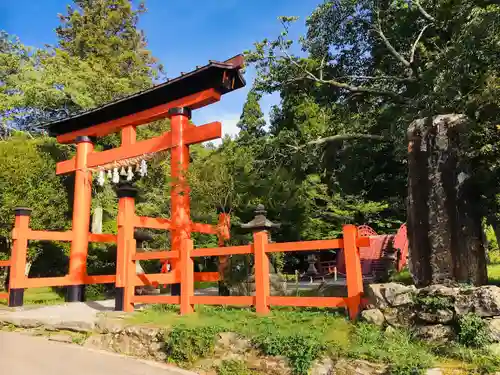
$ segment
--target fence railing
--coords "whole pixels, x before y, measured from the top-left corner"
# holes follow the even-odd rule
[[[118,235],[88,233],[88,242],[116,242],[118,249],[117,270],[115,275],[104,275],[70,274],[59,277],[28,278],[25,273],[28,240],[72,241],[72,232],[60,232],[34,231],[29,228],[30,211],[22,209],[16,212],[16,220],[13,232],[13,245],[11,259],[7,261],[1,261],[0,266],[10,266],[9,293],[0,294],[0,298],[9,298],[9,306],[22,306],[24,289],[35,287],[68,286],[88,284],[115,283],[118,291],[116,305],[118,310],[133,311],[135,303],[159,303],[180,304],[180,314],[188,314],[193,312],[194,306],[199,304],[220,305],[239,305],[254,306],[257,314],[267,314],[272,306],[337,307],[348,309],[350,317],[354,319],[360,311],[363,286],[359,248],[369,246],[371,240],[367,237],[360,237],[355,225],[344,225],[342,239],[335,239],[277,243],[270,243],[267,227],[257,225],[253,230],[253,243],[248,245],[210,248],[194,248],[192,239],[182,238],[179,251],[162,250],[149,252],[137,252],[133,231],[134,225],[127,226],[125,233],[119,219],[119,228]],[[272,296],[270,290],[270,263],[269,254],[276,252],[289,252],[322,251],[333,249],[343,249],[346,272],[347,297],[316,297]],[[194,257],[216,256],[226,260],[229,255],[250,254],[254,256],[255,294],[251,296],[199,296],[194,294],[194,281],[219,281],[223,272],[194,272]],[[136,274],[136,260],[171,259],[177,264],[171,273]],[[154,285],[158,284],[180,284],[180,295],[135,295],[135,286]],[[164,226],[168,224],[167,220],[133,216],[133,223],[143,228]],[[196,231],[217,234],[216,228],[196,223]]]
[[[132,288],[127,288],[129,295],[123,297],[131,301],[132,307],[136,303],[159,303],[180,304],[180,314],[188,314],[194,311],[194,305],[204,304],[215,305],[233,305],[254,306],[258,314],[267,314],[272,306],[286,306],[348,308],[349,316],[354,319],[359,313],[363,291],[363,284],[359,254],[359,247],[369,246],[370,238],[357,236],[357,228],[353,225],[346,225],[343,229],[343,239],[337,239],[279,243],[270,243],[267,231],[263,230],[254,232],[252,244],[240,246],[194,249],[193,241],[189,239],[183,240],[180,252],[168,252],[168,258],[176,260],[178,266],[175,272],[163,275],[160,281],[158,275],[145,274],[141,276],[149,282],[157,281],[166,284],[181,283],[180,296],[157,295],[135,295]],[[346,269],[347,297],[313,297],[271,296],[270,289],[270,283],[269,254],[275,252],[319,251],[332,249],[344,249]],[[194,282],[198,273],[194,272],[194,258],[205,256],[227,256],[236,254],[252,254],[254,258],[255,286],[255,295],[249,296],[199,296],[194,294]],[[167,255],[163,252],[156,252],[147,254],[147,259],[163,258]],[[129,254],[130,261],[145,259],[144,253]],[[137,276],[129,272],[127,284],[131,286],[136,284]],[[214,281],[218,280],[218,273],[212,273],[210,279]]]

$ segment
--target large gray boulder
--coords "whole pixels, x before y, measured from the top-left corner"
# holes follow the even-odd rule
[[[500,315],[500,288],[496,286],[483,286],[478,288],[463,289],[456,298],[455,303],[455,310],[457,315],[461,316],[471,312],[483,317],[491,317]]]
[[[416,291],[416,287],[395,283],[386,283],[382,284],[370,284],[366,286],[365,294],[368,299],[369,303],[377,308],[381,308],[406,306],[412,304],[414,295]]]

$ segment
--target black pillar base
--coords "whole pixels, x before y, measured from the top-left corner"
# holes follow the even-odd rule
[[[219,281],[218,284],[218,292],[219,296],[230,296],[230,290],[226,283],[223,281]]]
[[[115,290],[115,306],[114,310],[117,311],[124,311],[124,288],[122,287],[116,287]]]
[[[179,283],[175,283],[177,284],[171,284],[171,295],[174,296],[180,296],[181,292],[181,284]]]
[[[66,287],[66,292],[65,301],[68,302],[84,302],[85,300],[85,285],[72,285]]]
[[[24,288],[19,288],[21,289],[10,289],[9,292],[9,307],[18,307],[23,306],[24,292]]]

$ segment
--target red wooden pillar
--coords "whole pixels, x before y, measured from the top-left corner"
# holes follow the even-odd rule
[[[135,204],[135,200],[138,190],[130,183],[126,182],[120,183],[116,190],[119,201],[118,210],[118,218],[117,222],[118,226],[117,243],[116,280],[115,310],[130,312],[134,310],[133,298],[135,294],[135,280],[136,272],[135,261],[133,260],[136,250],[136,242],[134,238]],[[129,126],[122,129],[121,136],[121,143],[123,147],[133,145],[136,141],[136,130],[134,126]]]
[[[171,251],[182,251],[182,244],[183,240],[190,239],[191,235],[190,202],[190,191],[187,180],[187,174],[189,166],[189,146],[185,144],[184,133],[190,126],[189,121],[191,117],[191,110],[188,108],[181,107],[169,109],[169,114],[171,125],[172,144],[171,155],[171,226]],[[171,284],[171,295],[181,295],[181,284]],[[178,267],[178,262],[173,260],[171,272],[174,272]]]
[[[29,225],[31,212],[32,210],[28,208],[15,208],[15,223],[12,234],[13,242],[10,261],[9,290],[9,307],[17,307],[23,305],[24,290],[23,285],[26,278],[26,262],[28,241]]]
[[[346,271],[346,275],[348,299],[349,316],[353,320],[357,318],[360,310],[361,298],[363,291],[363,283],[361,265],[359,250],[357,246],[357,228],[353,225],[345,225],[343,228],[343,237]]]
[[[84,301],[85,277],[87,273],[86,266],[88,250],[88,239],[90,222],[91,202],[92,180],[92,175],[90,171],[86,171],[88,154],[93,151],[93,145],[89,137],[85,136],[76,137],[77,148],[76,155],[76,163],[75,182],[73,204],[72,229],[72,238],[69,263],[69,278],[73,284],[67,287],[66,301],[71,302],[80,301]]]

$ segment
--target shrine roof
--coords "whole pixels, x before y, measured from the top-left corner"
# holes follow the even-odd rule
[[[215,89],[222,95],[245,86],[245,82],[241,70],[244,65],[244,59],[241,54],[222,62],[210,60],[208,64],[190,72],[184,73],[177,77],[166,81],[151,88],[110,102],[96,108],[79,113],[70,117],[54,120],[41,126],[52,136],[56,136],[88,128],[88,127],[114,120],[136,113],[209,89]]]

